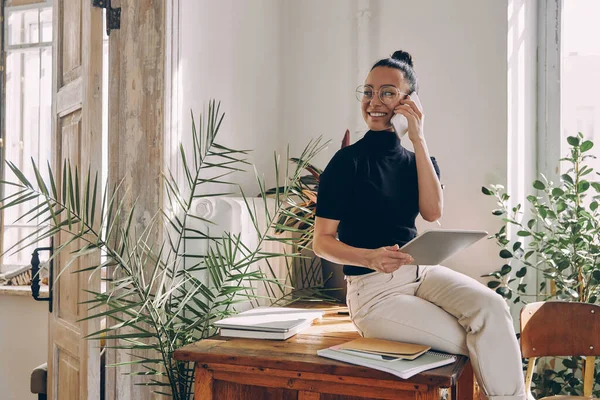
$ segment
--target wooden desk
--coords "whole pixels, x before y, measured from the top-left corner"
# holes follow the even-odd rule
[[[323,319],[307,330],[285,341],[227,338],[215,336],[184,347],[175,352],[174,359],[195,362],[195,400],[217,399],[222,400],[263,400],[268,399],[297,400],[346,400],[393,399],[440,400],[440,389],[449,388],[449,398],[457,400],[473,400],[473,374],[467,357],[460,356],[456,363],[419,374],[406,381],[388,373],[324,358],[316,355],[317,350],[342,343],[360,337],[349,317],[336,314],[342,307],[328,308]]]

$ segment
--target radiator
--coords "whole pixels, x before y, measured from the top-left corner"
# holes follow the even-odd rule
[[[240,197],[223,197],[196,199],[192,205],[194,215],[210,221],[215,224],[209,224],[194,218],[188,218],[187,227],[195,229],[214,237],[221,237],[225,231],[233,235],[240,235],[240,240],[251,252],[257,248],[259,237],[254,226],[244,199]],[[292,289],[283,289],[276,284],[268,284],[264,282],[246,282],[244,286],[251,285],[256,288],[254,293],[260,298],[251,302],[242,302],[235,306],[239,312],[260,305],[269,305],[276,299],[288,294]],[[248,266],[248,271],[260,270],[268,277],[290,286],[285,257],[269,258],[270,269],[265,260],[258,261]],[[265,232],[266,222],[264,200],[260,198],[247,198],[248,204],[252,209],[261,232]],[[184,243],[184,251],[188,253],[206,255],[209,245],[214,246],[209,240],[187,239]],[[260,246],[262,252],[291,254],[293,250],[292,246],[278,241],[263,241]],[[193,275],[207,284],[208,273],[204,271],[195,271]],[[272,217],[275,208],[275,199],[267,199],[267,206]],[[190,266],[199,261],[195,259],[186,260],[186,266]],[[242,260],[247,253],[235,255],[235,261]],[[292,259],[288,258],[287,263],[292,264]],[[243,300],[243,296],[239,296],[239,300]],[[269,235],[274,235],[272,229]]]

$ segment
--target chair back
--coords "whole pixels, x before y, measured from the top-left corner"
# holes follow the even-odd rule
[[[524,358],[549,356],[600,356],[600,306],[587,303],[549,301],[528,304],[521,311],[521,334],[520,341],[522,354]]]

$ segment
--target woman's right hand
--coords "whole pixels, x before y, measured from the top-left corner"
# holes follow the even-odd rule
[[[366,267],[384,273],[392,273],[404,265],[409,265],[414,261],[413,257],[408,254],[400,252],[398,244],[393,246],[386,246],[371,250],[366,257]]]

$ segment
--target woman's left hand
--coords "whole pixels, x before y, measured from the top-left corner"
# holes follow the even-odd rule
[[[425,139],[424,138],[423,129],[424,119],[424,115],[415,102],[411,98],[409,95],[405,99],[401,100],[398,105],[394,109],[394,113],[404,115],[408,121],[408,133],[409,139],[413,142]]]

